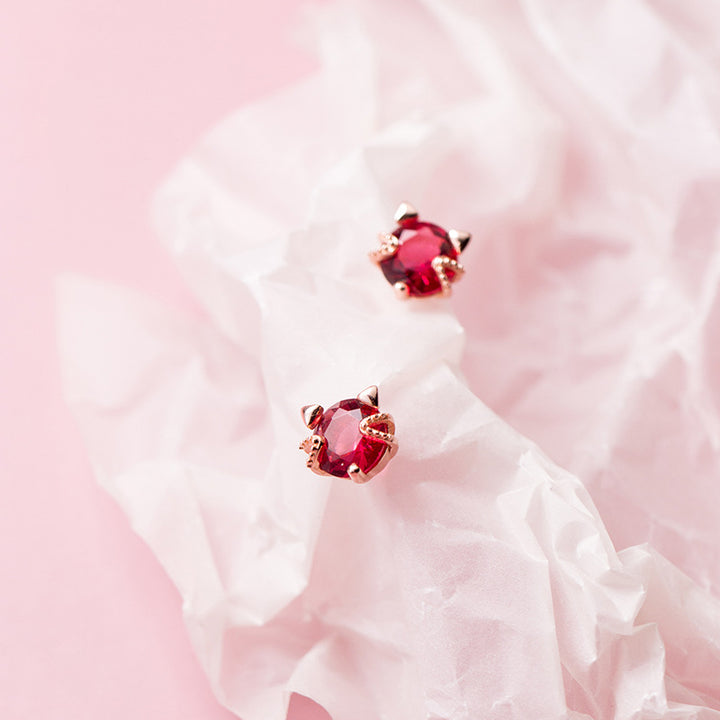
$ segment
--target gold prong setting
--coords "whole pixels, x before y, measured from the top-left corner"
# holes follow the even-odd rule
[[[372,406],[376,408],[378,407],[379,399],[379,388],[375,385],[370,385],[357,395],[357,399],[361,402]]]
[[[471,238],[471,233],[464,231],[459,231],[451,228],[448,232],[448,236],[453,246],[458,254],[462,253],[466,248],[469,243]]]
[[[358,484],[364,484],[384,468],[397,451],[398,445],[395,435],[395,422],[390,414],[378,411],[378,387],[372,384],[359,393],[356,398],[341,401],[325,410],[319,405],[309,405],[302,408],[303,423],[315,431],[300,443],[300,449],[307,453],[307,467],[317,474],[348,478]]]
[[[325,474],[319,466],[318,458],[326,442],[325,438],[317,434],[313,434],[303,440],[299,447],[307,453],[308,457],[306,461],[306,466],[317,474]]]
[[[449,296],[452,291],[452,283],[464,274],[464,267],[457,261],[447,256],[439,255],[432,260],[432,267],[437,276],[441,286],[441,292],[443,296]],[[448,270],[453,271],[453,276],[451,280],[448,275]]]
[[[322,417],[324,411],[322,406],[318,405],[309,405],[303,407],[301,411],[302,412],[303,420],[306,426],[311,429],[315,428],[319,423]]]
[[[395,282],[393,286],[395,294],[398,299],[405,300],[409,299],[410,295],[410,291],[408,283],[403,281]]]
[[[367,437],[378,440],[389,446],[395,445],[395,436],[394,438],[395,427],[393,417],[386,413],[377,413],[362,419],[359,426],[360,432]],[[378,426],[388,427],[386,431],[379,430]]]
[[[356,463],[351,463],[347,470],[348,478],[357,484],[363,484],[369,481],[370,478],[366,475]]]
[[[404,201],[399,204],[394,215],[394,220],[401,224],[409,220],[413,220],[418,218],[418,211],[413,205]]]
[[[417,209],[409,203],[404,202],[399,205],[394,217],[399,226],[391,233],[380,233],[380,247],[369,255],[379,267],[392,286],[397,299],[406,300],[411,297],[423,297],[438,294],[448,297],[452,291],[452,286],[465,272],[457,257],[468,247],[471,237],[469,232],[452,229],[447,231],[435,224],[420,221]]]
[[[379,233],[378,237],[380,241],[380,247],[376,250],[369,253],[370,259],[377,264],[379,264],[385,260],[392,257],[396,254],[399,247],[399,243],[398,239],[395,235],[388,233]]]

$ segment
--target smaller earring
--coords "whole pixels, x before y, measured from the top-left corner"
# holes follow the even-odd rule
[[[394,436],[395,424],[391,415],[378,411],[378,386],[369,386],[353,399],[342,400],[325,410],[319,405],[309,405],[302,408],[303,422],[314,432],[298,446],[308,454],[307,467],[317,474],[348,478],[359,484],[366,482],[384,468],[397,451],[398,445]]]
[[[470,233],[451,229],[447,231],[435,224],[420,221],[417,210],[408,203],[402,202],[393,217],[399,226],[390,233],[380,233],[380,248],[370,253],[371,260],[378,264],[389,283],[393,285],[397,296],[402,299],[440,294],[447,296],[451,294],[451,284],[457,281],[464,273],[464,269],[457,259],[467,246],[471,237]]]

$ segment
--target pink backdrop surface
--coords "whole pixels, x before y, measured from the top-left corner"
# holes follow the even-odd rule
[[[179,596],[151,554],[93,478],[80,437],[62,400],[54,331],[54,279],[63,272],[78,272],[134,287],[187,307],[191,301],[149,225],[149,201],[158,183],[204,130],[242,103],[298,77],[312,68],[312,60],[291,43],[288,32],[298,18],[299,0],[272,0],[260,4],[225,0],[207,2],[43,0],[39,3],[4,3],[0,25],[0,231],[0,322],[4,349],[0,357],[0,534],[0,718],[175,718],[226,718],[231,716],[217,704],[193,655],[183,625]],[[291,716],[308,716],[299,702]]]

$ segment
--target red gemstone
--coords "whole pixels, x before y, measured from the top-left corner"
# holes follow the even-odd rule
[[[394,256],[381,261],[380,266],[387,280],[393,285],[398,282],[405,282],[408,286],[410,296],[423,296],[441,292],[442,288],[440,281],[432,265],[432,260],[439,255],[446,256],[453,260],[457,260],[457,252],[445,230],[437,225],[425,222],[413,218],[402,222],[403,223],[391,233],[399,240],[399,247]],[[448,268],[447,273],[448,279],[453,280],[454,272]]]
[[[387,448],[384,442],[366,437],[360,432],[359,425],[362,419],[379,412],[376,407],[355,399],[348,399],[339,402],[324,411],[322,418],[314,433],[325,438],[326,442],[318,455],[318,464],[321,470],[333,476],[346,477],[348,467],[353,463],[357,464],[363,473],[368,473],[379,463]],[[379,431],[387,432],[387,426],[381,424],[376,426]]]

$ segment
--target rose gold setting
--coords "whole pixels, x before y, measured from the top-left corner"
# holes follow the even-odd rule
[[[458,261],[444,255],[439,255],[431,260],[431,265],[437,276],[441,286],[441,295],[448,296],[452,294],[452,284],[462,277],[464,273],[464,268]],[[396,255],[400,246],[399,238],[391,233],[379,233],[380,247],[376,250],[369,253],[370,260],[379,265],[385,260]],[[453,229],[448,229],[447,234],[451,244],[458,255],[464,252],[472,238],[470,232]],[[400,203],[394,215],[394,220],[401,226],[411,220],[419,220],[418,210],[411,204],[405,201]],[[392,284],[396,297],[401,300],[408,300],[412,295],[408,282],[398,281]],[[453,271],[452,280],[448,276],[447,269]]]
[[[360,429],[361,433],[366,434],[384,442],[387,447],[386,452],[375,467],[371,471],[370,476],[380,473],[387,465],[397,452],[398,448],[398,443],[394,436],[395,428],[393,417],[386,413],[366,417],[360,424]],[[368,426],[374,422],[380,422],[375,418],[384,418],[383,421],[388,427],[390,433],[384,433]],[[355,482],[364,482],[361,480],[355,480]],[[377,437],[381,435],[384,437]]]
[[[434,258],[431,264],[441,284],[443,296],[449,296],[452,292],[452,283],[458,280],[464,273],[464,269],[462,265],[456,261],[444,255],[441,255]],[[452,280],[448,279],[447,269],[454,271],[454,276]]]
[[[362,419],[358,426],[359,432],[364,436],[383,443],[387,447],[377,463],[367,472],[363,472],[361,468],[354,462],[347,467],[347,477],[357,484],[364,484],[374,476],[383,470],[398,450],[398,443],[395,437],[395,423],[393,418],[389,413],[379,412]],[[306,462],[307,467],[317,474],[322,475],[330,475],[318,465],[318,456],[326,442],[325,438],[313,433],[302,441],[298,447],[309,455]],[[317,427],[322,420],[324,409],[321,405],[305,405],[301,410],[303,421],[308,428],[313,429]],[[379,401],[378,386],[372,385],[359,392],[356,398],[360,402],[377,408]],[[387,428],[381,431],[378,426]]]
[[[395,442],[394,434],[395,426],[393,419],[388,413],[377,413],[362,420],[359,425],[359,429],[362,434],[368,437],[381,441],[391,447]],[[379,425],[387,425],[388,431],[381,431],[375,428]]]
[[[322,406],[318,405],[309,405],[303,407],[301,411],[303,416],[303,420],[306,426],[311,429],[315,428],[321,420],[324,410]]]
[[[358,465],[353,462],[348,468],[347,472],[349,477],[354,483],[359,484],[363,484],[367,482],[371,478],[364,474]]]
[[[393,235],[389,233],[379,233],[378,237],[381,244],[378,249],[369,253],[370,259],[377,264],[390,257],[394,256],[398,249],[399,245],[398,239]]]
[[[318,435],[313,434],[302,441],[298,449],[304,450],[308,455],[306,463],[307,467],[317,474],[325,475],[325,473],[319,468],[317,460],[319,453],[325,442],[324,438]]]
[[[377,408],[379,400],[379,388],[375,385],[371,385],[366,388],[362,391],[356,396],[358,400],[365,403],[373,406]]]
[[[410,292],[407,283],[401,281],[397,281],[393,286],[395,293],[396,297],[401,300],[407,300],[410,296]]]
[[[407,202],[401,202],[398,207],[394,215],[394,220],[401,224],[405,221],[417,218],[418,216],[418,211],[414,206]]]
[[[461,254],[465,249],[469,243],[471,238],[471,233],[464,231],[459,231],[451,228],[448,233],[450,240],[458,254]]]

